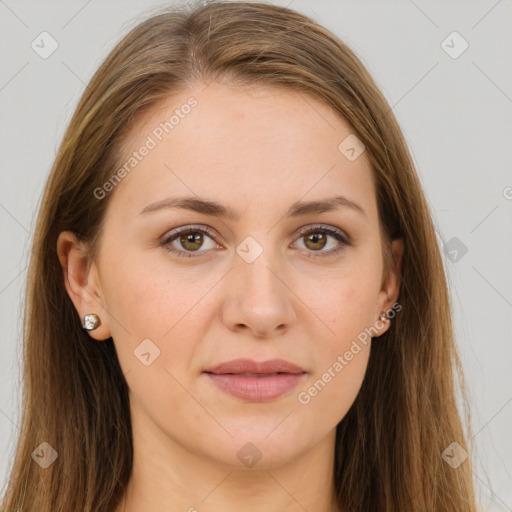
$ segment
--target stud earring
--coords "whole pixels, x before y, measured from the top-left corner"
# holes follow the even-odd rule
[[[388,322],[389,320],[388,314],[385,312],[381,312],[379,316],[379,320],[383,322]]]
[[[100,326],[101,325],[101,321],[99,316],[95,314],[88,314],[83,317],[83,329],[86,331],[90,331],[94,330]]]

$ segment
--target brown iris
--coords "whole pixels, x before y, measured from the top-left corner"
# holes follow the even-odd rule
[[[326,238],[327,238],[326,234],[322,233],[310,233],[304,237],[306,241],[305,244],[309,249],[317,250],[322,248],[325,247],[327,241]],[[310,241],[313,245],[318,244],[320,244],[312,247],[309,244]]]
[[[188,233],[180,235],[180,242],[185,249],[193,251],[197,250],[202,246],[203,242],[203,234],[199,232],[191,232],[193,233]]]

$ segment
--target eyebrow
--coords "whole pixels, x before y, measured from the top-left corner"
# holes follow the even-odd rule
[[[139,215],[154,212],[164,209],[177,208],[222,218],[226,218],[237,222],[241,217],[232,208],[223,205],[217,202],[191,196],[184,196],[165,199],[149,205],[142,209]],[[312,214],[317,214],[326,212],[330,212],[339,208],[348,208],[366,217],[366,213],[362,207],[348,198],[342,195],[338,195],[330,198],[306,202],[297,202],[293,204],[285,214],[283,218],[297,217]]]

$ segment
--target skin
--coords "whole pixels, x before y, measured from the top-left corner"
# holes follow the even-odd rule
[[[130,391],[134,452],[133,472],[126,495],[116,512],[236,510],[278,512],[334,510],[332,478],[336,427],[354,401],[366,371],[371,342],[364,346],[308,404],[299,403],[298,393],[309,389],[347,350],[365,328],[380,325],[376,338],[389,328],[389,323],[376,324],[380,313],[390,309],[398,298],[399,276],[395,271],[385,277],[373,174],[365,153],[351,162],[338,149],[339,143],[353,131],[348,123],[320,100],[286,89],[263,86],[244,88],[215,83],[193,86],[150,111],[137,124],[124,145],[127,157],[143,144],[148,134],[193,95],[199,104],[114,188],[107,212],[97,260],[92,262],[86,247],[70,232],[61,232],[57,247],[68,293],[80,317],[91,312],[100,315],[102,326],[90,332],[91,342],[113,338]],[[241,356],[260,361],[279,357],[302,367],[308,374],[298,387],[269,402],[255,403],[231,396],[214,386],[203,370]],[[139,214],[147,205],[177,195],[193,195],[226,204],[241,216],[238,221],[175,208]],[[215,237],[204,236],[192,258],[178,257],[167,250],[161,240],[175,228],[192,224],[211,227]],[[283,216],[294,202],[318,200],[342,194],[361,206],[365,215],[347,207],[293,218]],[[345,246],[329,234],[326,244],[308,242],[298,229],[323,223],[346,233],[353,245]],[[253,263],[247,263],[235,250],[250,235],[264,250]],[[148,367],[133,354],[143,339],[150,339],[161,353]],[[242,464],[236,454],[247,442],[256,446],[262,458],[251,468]],[[395,260],[400,266],[404,244],[398,239],[392,247]],[[186,252],[178,237],[167,245]]]

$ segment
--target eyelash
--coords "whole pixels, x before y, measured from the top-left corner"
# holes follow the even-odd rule
[[[182,235],[196,233],[201,233],[205,234],[213,240],[215,235],[211,229],[205,226],[199,226],[191,225],[178,228],[171,234],[164,238],[161,245],[168,251],[179,257],[190,258],[200,257],[200,254],[195,254],[189,251],[179,250],[169,245],[172,242]],[[336,249],[332,249],[328,251],[307,251],[312,253],[316,253],[315,257],[324,257],[336,255],[344,249],[344,246],[353,246],[352,242],[338,229],[322,224],[301,229],[298,239],[302,238],[311,233],[321,233],[329,235],[341,242],[341,246]],[[197,253],[206,252],[198,250]]]

